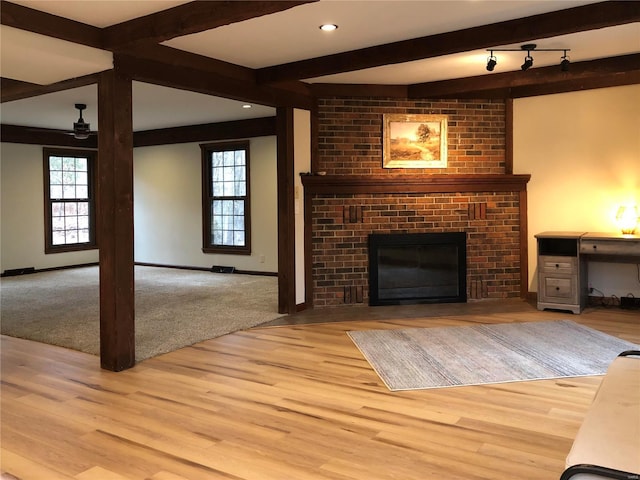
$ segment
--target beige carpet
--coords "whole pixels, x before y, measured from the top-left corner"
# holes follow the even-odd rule
[[[505,324],[383,330],[352,331],[348,334],[390,390],[409,390],[582,376],[604,374],[611,362],[620,353],[626,350],[639,349],[637,345],[578,324],[569,320],[556,321],[515,323]]]
[[[138,361],[205,340],[274,320],[282,315],[277,313],[277,277],[235,274],[220,274],[211,272],[135,266],[136,357]],[[0,333],[7,335],[65,347],[97,355],[99,354],[99,267],[83,267],[72,269],[1,278],[0,287]]]

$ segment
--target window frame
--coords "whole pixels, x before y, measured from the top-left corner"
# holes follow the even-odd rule
[[[96,171],[97,153],[95,150],[77,149],[70,149],[43,147],[43,154],[44,227],[45,245],[45,254],[50,254],[98,249],[97,235],[96,210]],[[50,156],[66,157],[80,157],[87,158],[87,170],[89,214],[89,241],[80,243],[56,245],[53,244],[53,231],[52,204],[58,200],[50,198]]]
[[[250,140],[225,142],[201,144],[202,188],[202,209],[203,241],[202,252],[207,253],[242,255],[251,255],[251,213],[250,162]],[[212,201],[216,199],[223,199],[244,200],[244,224],[245,246],[216,245],[211,242],[212,228],[211,222],[212,218]],[[235,151],[244,149],[245,155],[245,196],[214,196],[212,190],[213,179],[212,179],[211,156],[213,152]]]

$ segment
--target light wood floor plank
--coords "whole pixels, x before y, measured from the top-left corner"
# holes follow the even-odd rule
[[[588,309],[581,315],[538,311],[529,304],[490,303],[486,309],[479,303],[433,309],[427,306],[372,309],[355,307],[306,312],[286,318],[290,325],[259,327],[214,339],[142,362],[134,368],[120,373],[101,371],[97,357],[11,337],[1,337],[2,479],[150,480],[371,480],[497,480],[518,478],[558,480],[574,437],[600,383],[598,376],[390,393],[346,333],[351,330],[454,326],[568,319],[640,345],[640,314],[618,309]]]

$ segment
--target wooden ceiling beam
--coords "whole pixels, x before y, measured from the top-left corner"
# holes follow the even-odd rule
[[[589,61],[572,63],[568,72],[562,72],[558,66],[554,66],[534,68],[526,71],[508,72],[410,85],[408,91],[408,98],[516,98],[532,96],[640,83],[640,54],[629,55]]]
[[[276,117],[265,117],[261,118],[166,128],[133,132],[133,147],[138,147],[209,141],[216,141],[267,136],[272,136],[276,134]],[[82,140],[75,139],[68,130],[50,129],[4,124],[0,124],[0,135],[4,142],[37,145],[48,145],[97,149],[97,134],[92,134],[88,139]]]
[[[109,50],[121,50],[140,44],[157,44],[176,37],[197,33],[230,24],[286,10],[304,4],[316,2],[318,0],[306,0],[290,1],[286,0],[270,1],[229,1],[197,0],[191,2],[108,27],[103,30],[103,39],[105,48]]]
[[[0,136],[3,142],[12,143],[38,145],[49,145],[65,147],[88,148],[94,149],[97,148],[97,135],[90,135],[88,139],[80,140],[76,139],[71,135],[69,130],[51,129],[5,124],[0,124]]]
[[[62,17],[33,9],[4,0],[0,1],[0,24],[62,40],[96,48],[103,48],[103,33],[101,28],[96,27]]]
[[[388,65],[401,63],[514,43],[525,42],[533,39],[546,38],[640,21],[640,2],[632,1],[605,1],[548,13],[476,27],[371,47],[258,69],[257,74],[258,83],[274,83],[287,80],[306,79]]]
[[[156,129],[134,132],[134,147],[138,147],[197,142],[208,142],[266,136],[272,136],[276,134],[276,117],[258,118],[187,126]]]
[[[204,72],[199,68],[183,65],[179,68],[165,62],[123,54],[114,54],[114,64],[130,75],[133,80],[210,95],[223,97],[235,100],[257,103],[268,106],[287,106],[305,109],[311,109],[313,105],[313,100],[308,87],[300,82],[293,88],[286,88],[270,86],[257,86],[254,81],[243,78],[234,78],[212,72]]]
[[[281,11],[318,0],[276,1],[195,1],[113,26],[101,29],[2,0],[2,24],[84,45],[110,50],[127,47],[127,58],[139,58],[140,64],[154,65],[153,72],[160,72],[157,79],[147,74],[139,75],[137,79],[150,83],[258,103],[280,106],[281,102],[290,106],[310,105],[309,88],[300,82],[283,82],[275,88],[269,86],[257,88],[255,80],[255,71],[249,68],[160,45],[154,44],[166,39],[264,15]],[[97,74],[43,86],[3,79],[1,96],[2,102],[11,101],[97,82]],[[162,70],[176,67],[183,71],[191,71],[193,88],[185,88],[184,78],[172,83],[169,74]],[[209,86],[199,87],[206,75]],[[136,61],[129,61],[131,68],[140,72],[134,65]],[[173,77],[182,77],[179,71]],[[247,95],[243,95],[243,89],[247,90]]]
[[[100,73],[97,73],[62,81],[47,85],[42,85],[5,78],[0,78],[0,83],[1,103],[27,98],[89,85],[97,83]]]
[[[309,84],[312,92],[315,97],[374,97],[401,98],[408,98],[408,85],[389,85],[367,84],[352,84],[330,83],[315,83]]]

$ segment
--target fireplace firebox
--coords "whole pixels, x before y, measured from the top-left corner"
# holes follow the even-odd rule
[[[396,234],[369,234],[369,300],[371,306],[430,303],[463,303],[467,301],[466,290],[466,232],[448,232],[442,233]]]

